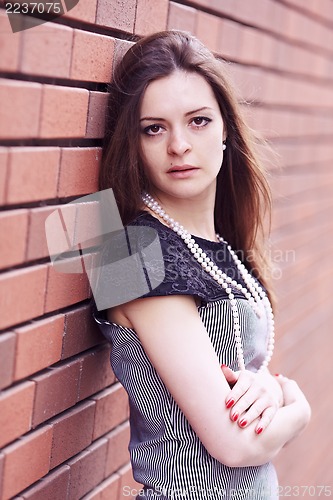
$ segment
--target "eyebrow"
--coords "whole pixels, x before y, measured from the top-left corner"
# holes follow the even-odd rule
[[[185,116],[187,116],[206,110],[212,110],[212,108],[205,106],[185,113]],[[165,121],[165,119],[163,118],[157,117],[147,116],[140,119],[140,122],[143,121],[147,120],[152,121]]]

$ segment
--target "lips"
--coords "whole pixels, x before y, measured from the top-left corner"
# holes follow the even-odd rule
[[[167,172],[168,174],[171,178],[180,180],[183,179],[187,179],[191,178],[196,175],[196,174],[200,169],[196,167],[189,165],[185,165],[177,166],[178,165],[171,167]]]
[[[175,165],[177,166],[173,166],[166,172],[169,173],[182,172],[192,170],[197,170],[197,167],[195,167],[191,165],[180,165],[182,166]]]

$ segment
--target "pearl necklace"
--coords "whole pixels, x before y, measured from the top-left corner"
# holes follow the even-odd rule
[[[191,234],[182,226],[168,215],[153,197],[146,193],[141,197],[146,206],[164,220],[169,227],[180,236],[195,258],[201,265],[204,270],[211,275],[214,280],[224,289],[229,299],[233,318],[233,328],[235,337],[238,365],[240,370],[245,370],[245,366],[240,327],[238,306],[233,291],[235,290],[241,292],[248,301],[250,305],[259,318],[261,316],[262,306],[264,307],[266,313],[268,333],[267,355],[258,371],[266,369],[273,355],[274,343],[274,318],[272,308],[269,300],[265,292],[260,285],[253,277],[238,257],[231,247],[220,235],[216,234],[218,241],[225,244],[246,286],[245,287],[220,270],[216,265],[205,253],[195,241]]]

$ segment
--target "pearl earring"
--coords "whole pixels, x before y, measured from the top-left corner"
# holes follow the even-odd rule
[[[222,150],[225,151],[227,146],[226,147],[225,141],[223,141]]]

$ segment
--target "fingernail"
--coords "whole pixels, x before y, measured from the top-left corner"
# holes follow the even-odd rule
[[[235,423],[236,422],[239,416],[239,415],[240,414],[236,413],[232,415],[232,419]]]
[[[239,424],[241,427],[245,427],[247,423],[247,421],[243,419],[239,422]]]
[[[233,399],[229,399],[226,403],[226,406],[228,409],[232,407],[235,402]]]
[[[263,428],[262,427],[258,427],[255,432],[259,435],[263,430]]]
[[[225,364],[221,364],[221,368],[227,367],[227,365]]]
[[[277,377],[281,374],[278,373],[276,373],[275,376]]]

